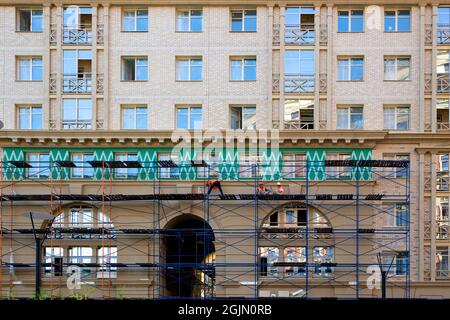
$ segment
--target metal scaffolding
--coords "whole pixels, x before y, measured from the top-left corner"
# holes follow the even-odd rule
[[[161,299],[193,298],[200,299],[278,297],[315,298],[332,296],[342,298],[380,297],[379,278],[370,279],[379,269],[385,272],[387,297],[410,298],[410,161],[378,160],[331,160],[282,163],[283,170],[274,181],[263,181],[269,186],[266,192],[259,188],[263,171],[271,169],[259,164],[242,166],[247,178],[223,183],[225,194],[208,193],[207,180],[218,178],[206,162],[175,163],[170,161],[90,161],[80,164],[69,161],[52,161],[44,165],[25,161],[6,161],[1,164],[0,212],[1,298],[60,298],[78,294],[76,289],[68,289],[68,270],[74,266],[81,269],[81,286],[92,290],[84,290],[83,297],[110,299],[124,298]],[[70,187],[71,181],[63,178],[65,170],[83,167],[101,171],[101,180],[85,190]],[[70,203],[82,208],[90,206],[98,208],[99,215],[89,217],[90,225],[81,225],[61,218]],[[140,181],[150,192],[141,194],[125,188],[128,172],[143,169],[154,172],[154,178],[149,181]],[[32,228],[29,222],[17,217],[28,212],[49,212],[53,217]],[[194,169],[198,174],[185,191],[176,178],[182,167]],[[69,258],[62,248],[83,248],[86,244],[99,249],[89,258],[75,253]],[[309,172],[320,166],[324,168],[325,179],[314,179]],[[278,180],[289,190],[277,192],[269,188]],[[24,187],[38,186],[46,192],[24,193]],[[131,212],[142,219],[128,222],[123,212]],[[393,226],[386,227],[384,220],[389,215],[395,222]],[[43,247],[34,248],[33,234]],[[27,173],[31,167],[38,177],[29,177]]]

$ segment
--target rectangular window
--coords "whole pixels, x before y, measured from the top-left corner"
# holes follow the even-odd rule
[[[364,59],[361,57],[351,57],[347,58],[338,58],[338,81],[362,81],[364,73]]]
[[[69,220],[68,222],[70,226],[75,227],[79,227],[90,228],[94,226],[94,216],[93,209],[89,207],[78,207],[74,208],[71,208],[70,211],[69,216]]]
[[[450,252],[449,247],[437,247],[436,250],[436,277],[444,278],[448,278],[450,275],[449,252]]]
[[[364,32],[364,10],[347,10],[345,11],[338,11],[338,32]]]
[[[396,203],[398,204],[386,204],[385,206],[386,218],[386,224],[387,226],[396,227],[404,227],[408,225],[408,215],[407,208],[406,204],[400,203]]]
[[[410,10],[388,10],[390,11],[385,11],[384,16],[384,32],[411,32],[411,23]]]
[[[63,92],[72,93],[88,93],[92,92],[92,50],[65,50],[63,52]]]
[[[63,267],[64,249],[60,247],[47,247],[44,249],[45,253],[45,261],[46,265],[44,271],[45,269],[45,273],[51,274],[55,276],[62,276],[63,274]]]
[[[262,153],[254,152],[242,152],[238,154],[239,158],[239,178],[250,178],[261,177],[262,173],[261,169],[262,161]]]
[[[148,81],[148,57],[122,57],[122,81]]]
[[[202,57],[176,57],[177,79],[179,81],[202,81]]]
[[[278,262],[279,258],[279,248],[273,247],[260,247],[259,249],[260,259],[259,263],[260,269],[260,275],[262,276],[266,276],[277,277],[278,275],[278,267],[274,266],[273,267],[274,263]]]
[[[123,11],[123,23],[122,30],[126,32],[148,32],[148,9],[128,9]]]
[[[106,277],[108,278],[115,277],[109,273],[111,272],[117,272],[117,265],[118,261],[117,256],[117,247],[100,247],[97,251],[97,257],[99,266],[97,270],[97,277]]]
[[[393,130],[410,130],[410,107],[405,105],[401,105],[399,106],[384,106],[384,129]]]
[[[87,45],[92,43],[93,36],[92,19],[92,7],[80,7],[72,5],[63,8],[63,28],[62,33],[63,39],[63,43],[66,44]]]
[[[286,50],[285,55],[284,70],[285,86],[284,90],[288,93],[310,93],[314,92],[315,84],[315,58],[313,50]]]
[[[410,80],[410,57],[384,57],[384,80],[397,81],[403,81]]]
[[[384,172],[386,173],[388,177],[393,178],[404,178],[407,176],[407,172],[408,168],[392,168],[386,167],[388,168],[384,168]],[[398,161],[405,160],[409,160],[410,159],[409,154],[386,154],[388,155],[383,155],[383,159],[386,160],[394,160]]]
[[[186,10],[177,10],[177,32],[202,32],[202,9],[188,9]]]
[[[159,170],[159,174],[160,178],[175,178],[175,179],[179,177],[179,168],[178,166],[174,167],[161,167],[160,165]],[[168,161],[172,160],[175,165],[178,165],[179,161],[179,157],[177,154],[173,153],[158,153],[158,161]]]
[[[351,176],[351,172],[352,168],[351,167],[341,166],[327,166],[326,169],[326,179],[333,179],[348,178]],[[327,153],[326,156],[326,160],[350,160],[353,158],[352,157],[351,153]]]
[[[176,128],[179,129],[202,129],[202,108],[195,106],[176,106],[177,119],[177,123]]]
[[[22,32],[43,32],[43,9],[17,9],[17,31]]]
[[[43,74],[42,57],[18,57],[18,66],[17,79],[21,81],[43,81]]]
[[[314,129],[314,100],[285,100],[284,111],[284,129],[307,130]]]
[[[134,167],[127,168],[127,166],[114,169],[115,171],[115,178],[124,179],[137,179],[138,175],[138,168]],[[115,161],[122,161],[126,164],[127,161],[138,161],[138,157],[137,153],[127,153],[123,152],[125,153],[115,153],[114,157]]]
[[[93,161],[93,154],[91,153],[73,153],[72,155],[71,153],[71,158],[72,162],[77,166],[71,170],[71,177],[74,178],[89,179],[93,178],[94,174],[94,170],[90,164],[89,165],[88,161]]]
[[[257,9],[232,9],[231,12],[231,32],[256,32],[257,28]]]
[[[256,129],[256,105],[230,105],[231,123],[231,129],[237,129],[252,130]]]
[[[231,75],[230,77],[232,81],[256,81],[256,57],[240,58],[235,57],[231,57],[230,62],[231,69],[230,71]]]
[[[296,264],[301,263],[306,263],[306,247],[285,247],[284,250],[284,261],[288,263]],[[288,266],[284,269],[286,276],[304,276],[306,271],[305,266]]]
[[[62,129],[92,129],[92,99],[63,99],[62,122]]]
[[[131,106],[127,105],[122,107],[122,129],[147,129],[147,124],[148,114],[147,107],[143,105],[139,105]]]
[[[18,106],[18,128],[26,130],[27,129],[31,129],[35,130],[42,129],[42,106]]]
[[[383,255],[383,269],[391,275],[405,275],[408,270],[408,252],[402,252],[383,252],[382,257]]]
[[[197,170],[197,177],[200,178],[207,178],[209,172],[209,176],[214,177],[218,177],[219,175],[219,165],[220,161],[218,153],[213,151],[207,151],[203,152],[197,152],[196,156],[195,157],[196,160],[204,160],[206,163],[208,167],[198,167]]]
[[[93,252],[92,248],[88,247],[71,247],[73,248],[69,248],[69,263],[72,264],[92,264],[93,262]],[[84,276],[87,277],[91,277],[92,268],[90,267],[85,266],[81,266],[81,270]]]
[[[364,124],[363,117],[363,106],[344,106],[337,108],[337,129],[363,129]]]
[[[283,178],[306,178],[306,153],[282,153],[283,161],[282,166],[283,170]]]
[[[332,275],[334,268],[332,264],[334,261],[334,247],[313,247],[313,260],[315,267],[314,266],[315,271],[315,275],[320,276],[326,277]]]
[[[27,156],[27,161],[31,166],[28,170],[28,177],[31,178],[37,178],[39,179],[44,178],[44,179],[49,177],[50,171],[50,167],[49,154],[47,153],[28,153]]]

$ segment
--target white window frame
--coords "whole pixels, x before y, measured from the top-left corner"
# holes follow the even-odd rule
[[[307,169],[306,168],[307,155],[306,152],[286,152],[281,154],[283,159],[282,166],[282,171],[283,179],[291,179],[306,178]],[[287,160],[286,161],[285,157],[293,157],[293,160],[286,164]],[[297,161],[297,157],[300,157],[301,159]]]
[[[17,56],[17,72],[16,76],[17,81],[43,82],[43,61],[42,56]],[[26,79],[22,79],[21,76],[21,61],[28,61],[29,65],[28,76]],[[40,61],[40,66],[38,63],[37,67],[40,67],[41,72],[40,76],[41,80],[33,80],[33,76],[35,75],[33,62],[34,60],[39,61]]]
[[[81,130],[82,129],[87,130],[92,128],[92,116],[93,110],[92,105],[92,101],[91,99],[81,98],[66,98],[68,99],[63,99],[61,109],[61,120],[63,127],[62,129],[65,130],[77,129]],[[80,116],[81,115],[80,110],[80,100],[87,100],[91,101],[90,109],[91,109],[90,119],[90,123],[86,123],[86,128],[80,128],[77,126],[82,126],[83,124],[82,120]],[[75,100],[76,102],[76,119],[64,119],[64,108],[65,106],[64,101],[68,100],[67,101],[71,100]],[[75,128],[64,128],[64,122],[66,121],[74,121],[75,123]]]
[[[55,265],[55,258],[60,258],[64,259],[64,248],[62,247],[45,247],[44,250],[44,255],[45,263],[47,264],[44,269],[45,273],[50,274],[48,275],[53,275],[52,265]]]
[[[201,56],[193,56],[191,57],[180,56],[176,57],[176,80],[179,81],[183,81],[187,82],[188,81],[195,82],[199,82],[203,81],[203,57]],[[188,78],[186,79],[181,79],[178,77],[179,63],[180,62],[185,62],[187,61],[188,63]],[[191,72],[192,74],[192,68],[194,67],[193,62],[194,61],[200,61],[201,73],[201,79],[198,80],[192,79]]]
[[[93,256],[93,252],[94,252],[92,248],[87,246],[76,246],[72,247],[69,247],[68,253],[69,255],[69,263],[74,264],[87,264],[92,263],[94,258]],[[86,275],[87,273],[87,277],[91,277],[92,268],[90,267],[82,267],[82,273]],[[90,255],[85,255],[84,253],[90,252]],[[84,250],[85,248],[87,252],[83,252]]]
[[[149,80],[149,64],[148,57],[146,56],[122,56],[121,59],[121,66],[122,70],[121,75],[121,81],[126,82],[145,82]],[[127,59],[133,59],[134,61],[134,79],[125,79],[125,68],[124,63],[125,65],[125,60],[129,60]],[[146,62],[146,79],[137,79],[138,70],[138,65],[137,61],[139,60],[145,60]],[[139,67],[143,67],[144,66],[139,66]]]
[[[201,8],[192,8],[188,9],[177,9],[176,12],[176,32],[200,33],[203,32],[203,9]],[[192,11],[201,11],[201,30],[199,31],[193,31],[191,26],[192,22],[191,20],[192,18]],[[179,30],[178,25],[179,13],[181,13],[182,12],[188,12],[188,26],[187,30]]]
[[[122,122],[121,129],[126,130],[144,130],[148,129],[148,109],[147,105],[141,105],[138,104],[134,105],[122,105],[121,110],[121,114]],[[134,110],[133,115],[134,119],[133,122],[133,126],[130,128],[126,128],[125,125],[125,117],[124,113],[126,109],[130,110]],[[143,115],[144,115],[143,111],[139,114],[138,109],[145,109],[145,124],[145,128],[137,128],[137,124],[138,114]]]
[[[38,160],[39,158],[38,162],[34,162],[29,164],[34,167],[32,168],[28,168],[27,171],[27,177],[31,179],[44,179],[49,178],[51,173],[50,170],[50,154],[47,152],[28,152],[27,154],[26,152],[26,157],[27,161],[32,161],[29,159],[31,155],[37,156]],[[49,160],[47,164],[41,164],[40,157],[42,156],[47,156]],[[30,169],[35,170],[33,169],[37,168],[36,174],[32,176],[30,174]]]
[[[84,159],[88,156],[93,160],[94,155],[92,154],[94,153],[80,152],[73,152],[75,153],[71,153],[71,161],[73,161],[77,167],[78,168],[71,168],[71,178],[80,179],[93,179],[94,177],[94,168],[93,168],[86,162],[89,161]],[[74,170],[80,170],[82,175],[78,176],[74,175]],[[79,161],[75,162],[74,160],[74,156],[80,156],[81,160],[81,164]],[[87,174],[87,170],[89,170],[90,174]],[[81,167],[79,166],[82,165]]]
[[[337,109],[337,119],[336,128],[339,130],[360,130],[364,129],[364,106],[362,105],[350,105],[346,106],[338,106]],[[361,113],[355,113],[352,115],[357,114],[361,114],[362,118],[362,126],[359,128],[353,128],[351,127],[351,123],[352,109],[354,109],[355,108],[359,108],[362,110]],[[339,110],[346,110],[347,118],[347,126],[344,128],[339,127],[339,119],[338,114],[339,116]]]
[[[137,180],[139,175],[139,168],[118,168],[114,169],[114,177],[118,179],[124,179]],[[117,161],[138,161],[138,153],[136,152],[115,152],[114,155],[114,160]],[[130,174],[130,172],[135,172],[135,174]],[[123,157],[126,159],[121,159]]]
[[[256,56],[236,57],[231,56],[230,59],[230,81],[247,81],[251,82],[257,80],[257,58]],[[245,72],[246,62],[247,60],[252,61],[254,61],[255,75],[255,79],[245,79]],[[233,62],[235,61],[239,61],[240,63],[241,75],[239,79],[233,79]],[[254,65],[249,65],[252,66]]]
[[[360,56],[352,56],[350,57],[339,57],[337,58],[338,68],[338,77],[339,75],[339,62],[342,61],[347,61],[348,63],[346,73],[346,78],[344,79],[338,79],[338,81],[351,81],[353,82],[364,81],[364,65],[365,65],[364,61],[364,57]],[[354,60],[357,60],[355,59],[362,60],[362,71],[363,69],[362,75],[362,79],[353,80],[351,79],[352,73],[352,69],[354,66]]]
[[[262,177],[262,170],[261,166],[263,162],[263,152],[249,152],[243,151],[245,152],[238,152],[238,163],[239,167],[238,174],[239,178],[256,178],[253,174],[253,165],[258,164],[257,168],[256,177]]]
[[[248,32],[252,33],[253,32],[257,32],[257,25],[258,19],[257,8],[252,8],[254,9],[247,8],[249,9],[230,9],[230,32]],[[245,27],[245,15],[246,11],[255,11],[256,13],[255,17],[256,21],[256,26],[255,30],[246,30]],[[242,27],[241,30],[233,30],[233,13],[241,13],[242,17],[241,18],[242,22],[241,23]]]
[[[43,129],[42,125],[43,119],[42,105],[18,105],[17,108],[17,128],[23,130],[38,130]],[[21,115],[21,111],[27,109],[28,109],[28,125],[25,127],[21,127],[20,122]],[[33,110],[37,110],[39,109],[40,111],[40,115],[41,119],[40,126],[37,128],[33,128],[33,116],[37,116],[36,115]]]
[[[45,18],[44,15],[43,8],[17,8],[16,19],[17,17],[16,27],[16,31],[19,32],[29,32],[40,33],[44,31],[44,22]],[[30,11],[30,30],[23,30],[25,31],[20,30],[20,11]],[[37,11],[41,11],[42,13],[42,27],[41,25],[42,30],[38,30],[38,31],[33,30],[33,20],[34,12],[36,12]]]
[[[351,177],[352,167],[338,166],[334,167],[330,166],[325,168],[326,179],[329,180],[329,179],[334,180],[338,180],[342,178],[349,178]],[[347,160],[351,160],[352,156],[351,152],[327,152],[326,155],[326,160],[340,160],[342,161]]]
[[[158,168],[159,172],[159,177],[163,179],[178,179],[179,177],[180,172],[179,167],[165,167],[163,168]],[[177,164],[179,163],[179,158],[178,154],[173,153],[169,152],[159,152],[158,151],[157,156],[158,161],[163,160],[169,161],[170,160]],[[168,158],[166,159],[161,159],[163,158]]]
[[[386,9],[384,10],[383,29],[385,33],[397,33],[399,32],[402,33],[406,33],[411,32],[411,20],[412,22],[411,10],[409,9]],[[409,11],[409,30],[407,31],[398,31],[398,25],[399,15],[399,11]],[[394,12],[395,14],[394,16],[395,26],[394,30],[390,31],[386,31],[386,12]]]
[[[191,128],[191,122],[192,110],[195,109],[200,109],[201,114],[202,118],[202,126],[201,126],[203,129],[203,109],[201,105],[178,105],[175,107],[176,115],[175,119],[176,123],[176,129],[187,130],[194,130],[194,128]],[[183,109],[187,109],[188,111],[188,128],[179,128],[178,117],[178,111]]]
[[[122,14],[122,32],[148,32],[148,25],[149,21],[148,14],[148,9],[140,8],[137,8],[133,9],[123,9]],[[137,16],[138,11],[146,11],[147,13],[147,26],[146,30],[137,30],[138,22],[138,14]],[[128,12],[133,12],[134,16],[133,20],[134,22],[134,26],[133,30],[125,30],[125,13]]]
[[[340,33],[364,33],[365,31],[365,14],[364,9],[351,9],[343,10],[345,9],[341,10],[338,10],[337,15],[337,23],[339,23],[339,13],[342,12],[347,12],[348,14],[348,31],[339,31],[338,26],[337,24],[337,32]],[[363,27],[361,31],[353,31],[352,28],[352,21],[353,17],[352,12],[354,11],[362,11],[363,25]]]
[[[257,109],[255,104],[231,104],[230,106],[229,104],[230,112],[230,129],[235,130],[255,130],[257,127],[257,121],[256,117],[257,113]],[[233,124],[232,119],[232,114],[233,110],[231,109],[240,109],[240,128],[231,128],[232,124]],[[244,127],[244,115],[250,115],[252,114],[256,115],[255,116],[255,121],[253,127],[253,128]],[[251,109],[255,111],[253,112],[249,112],[247,111]]]
[[[392,130],[407,131],[411,129],[411,106],[409,105],[384,105],[383,108],[383,129],[386,130]],[[405,129],[400,129],[398,128],[399,124],[398,121],[399,113],[399,109],[408,109],[408,127]],[[388,109],[393,109],[395,110],[394,115],[394,128],[389,128],[386,126],[385,117],[385,110],[387,110]]]
[[[97,274],[97,278],[117,278],[117,266],[107,266],[107,264],[117,264],[118,260],[118,250],[117,246],[105,246],[97,248],[97,259],[98,263]]]
[[[409,56],[384,56],[384,81],[411,81],[411,57]],[[399,79],[399,60],[401,59],[406,59],[409,61],[408,68],[408,75],[407,79]],[[387,79],[386,76],[387,76],[386,69],[386,62],[389,60],[394,61],[394,67],[396,79]]]

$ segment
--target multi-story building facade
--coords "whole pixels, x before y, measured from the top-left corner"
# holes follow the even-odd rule
[[[54,266],[81,265],[86,295],[119,297],[200,296],[212,291],[214,296],[311,296],[364,297],[379,296],[379,290],[366,287],[367,267],[376,263],[378,253],[391,269],[388,296],[450,297],[449,232],[450,77],[450,4],[432,1],[290,1],[161,1],[145,0],[123,1],[16,1],[0,0],[1,109],[2,195],[2,296],[32,296],[35,283],[32,265],[35,258],[32,234],[18,230],[32,228],[26,211],[49,212],[55,216],[49,232],[66,227],[96,229],[174,229],[199,228],[207,222],[215,237],[202,242],[203,257],[194,263],[214,263],[214,273],[202,272],[201,288],[186,285],[164,264],[183,263],[182,247],[166,239],[111,236],[50,236],[39,251],[45,264],[41,284],[51,295],[72,293],[65,285],[67,274]],[[263,181],[274,190],[278,181],[290,195],[332,194],[335,201],[341,194],[391,194],[393,198],[362,206],[350,196],[351,206],[332,208],[300,198],[268,200],[231,210],[193,199],[163,199],[166,203],[113,199],[107,195],[186,194],[202,193],[208,174],[189,160],[204,160],[220,176],[225,194],[254,193],[252,178]],[[353,169],[324,168],[323,160],[409,160],[408,170],[383,168],[385,184],[374,169],[361,178]],[[227,227],[250,230],[283,229],[287,236],[240,235],[239,243],[221,235]],[[304,229],[326,229],[332,236],[291,237],[288,228]],[[275,173],[254,174],[250,166],[272,167],[274,159],[282,160]],[[186,142],[194,147],[188,152],[179,149],[180,136],[192,134]],[[194,284],[197,274],[178,267],[177,271]],[[364,236],[361,228],[372,230],[383,242]],[[50,195],[45,200],[20,195]],[[60,195],[80,195],[71,200]],[[159,170],[144,164],[157,163]],[[86,195],[101,195],[93,200]],[[348,238],[339,238],[339,230]]]

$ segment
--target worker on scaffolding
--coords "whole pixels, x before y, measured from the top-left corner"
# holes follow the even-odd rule
[[[280,195],[284,194],[285,192],[284,188],[279,181],[278,183],[277,181],[277,185],[275,190],[275,194]]]
[[[258,194],[262,194],[267,195],[272,193],[270,189],[264,185],[265,184],[261,181],[259,181],[258,184],[257,188],[257,192]]]
[[[208,187],[208,195],[212,192],[213,188],[215,190],[219,190],[219,191],[222,196],[224,195],[221,185],[221,179],[219,178],[215,179],[211,179],[206,182],[206,186]]]

